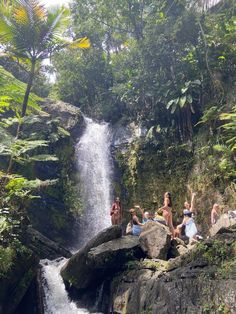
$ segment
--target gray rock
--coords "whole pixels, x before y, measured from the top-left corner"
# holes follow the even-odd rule
[[[186,246],[180,245],[179,245],[176,247],[179,254],[180,255],[182,255],[188,252],[189,250]]]
[[[142,252],[140,248],[138,237],[132,236],[130,235],[104,243],[96,247],[91,249],[88,254],[88,258],[87,263],[91,268],[106,268],[118,269],[122,268],[123,264],[128,261],[142,256]]]
[[[139,237],[140,247],[141,245],[142,250],[146,253],[149,258],[153,258],[166,259],[169,248],[170,248],[171,234],[168,228],[165,226],[157,222],[148,222],[142,227],[142,232]]]
[[[111,306],[113,313],[140,314],[144,313],[157,314],[175,313],[180,314],[186,313],[187,314],[203,313],[208,309],[208,313],[217,313],[220,306],[227,311],[228,308],[228,313],[235,313],[236,309],[236,283],[235,279],[223,280],[209,280],[200,269],[191,270],[183,269],[180,271],[176,270],[169,273],[161,273],[143,269],[137,271],[133,270],[123,275],[115,277],[112,284],[111,299]]]
[[[27,231],[26,242],[27,246],[41,259],[45,259],[46,258],[50,260],[52,260],[62,256],[68,258],[70,258],[72,254],[67,250],[55,242],[46,237],[32,227],[28,227]]]
[[[147,132],[146,128],[133,122],[125,126],[118,122],[114,127],[113,125],[113,130],[112,145],[116,147],[120,147],[122,150],[125,149],[125,145],[130,143],[134,141],[136,139],[145,136]]]
[[[213,236],[221,232],[221,229],[229,228],[230,227],[236,225],[236,218],[232,217],[229,215],[225,213],[226,214],[221,215],[219,219],[216,223],[217,224],[212,225],[212,226],[209,231],[210,235]]]
[[[65,282],[66,282],[78,289],[78,290],[85,289],[94,284],[95,286],[95,281],[100,279],[103,274],[98,272],[90,267],[87,263],[88,257],[87,258],[88,253],[91,249],[111,240],[119,238],[122,236],[122,230],[120,226],[116,225],[105,229],[102,231],[95,237],[89,241],[86,245],[70,258],[67,262],[63,267],[61,271],[61,275]]]
[[[164,267],[160,267],[151,260],[142,262],[144,269],[140,268],[126,271],[115,275],[111,284],[110,297],[111,308],[114,313],[139,314],[143,313],[154,314],[160,314],[173,313],[180,314],[184,313],[188,314],[203,313],[217,313],[221,310],[230,313],[236,313],[236,290],[235,253],[232,253],[232,259],[226,259],[229,263],[226,269],[222,268],[221,262],[218,266],[210,264],[202,258],[202,252],[198,251],[197,246],[190,246],[190,251],[178,257],[165,262]],[[225,233],[221,233],[204,243],[210,245],[216,240],[226,241],[226,243],[234,248],[236,237],[236,229],[230,228]],[[220,271],[225,272],[221,278]]]
[[[73,133],[76,130],[83,125],[83,121],[84,121],[82,114],[79,108],[72,105],[71,104],[60,101],[55,101],[48,99],[41,105],[44,111],[48,113],[54,119],[59,119],[60,121],[61,126],[68,131]]]

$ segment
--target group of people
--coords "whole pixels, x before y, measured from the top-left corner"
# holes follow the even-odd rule
[[[165,192],[164,197],[163,206],[155,211],[154,215],[147,211],[145,213],[139,205],[137,205],[129,210],[131,217],[130,221],[127,227],[126,233],[130,233],[137,236],[141,233],[143,225],[150,221],[156,221],[165,225],[169,227],[171,233],[173,238],[177,237],[185,239],[189,239],[189,241],[197,241],[202,237],[198,235],[198,230],[194,218],[194,199],[196,194],[192,192],[191,203],[185,202],[184,205],[182,222],[174,228],[173,224],[172,209],[172,201],[170,192]],[[112,205],[110,212],[112,225],[122,224],[123,212],[121,204],[119,197],[117,197]],[[219,205],[214,203],[211,213],[211,223],[212,225],[216,223],[219,217]],[[138,217],[138,211],[141,214],[142,220]]]

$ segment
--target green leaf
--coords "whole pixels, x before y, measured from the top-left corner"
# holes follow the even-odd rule
[[[189,87],[185,87],[181,89],[181,93],[183,94],[187,92],[186,91],[190,88]]]
[[[187,96],[187,101],[190,105],[193,101],[193,99],[191,95],[189,93]]]
[[[192,104],[190,104],[190,109],[193,114],[195,114],[195,111]]]
[[[181,108],[183,108],[186,102],[187,98],[186,96],[182,96],[179,101],[179,104]]]
[[[45,154],[41,154],[43,155],[34,155],[34,156],[29,158],[30,161],[58,161],[58,158],[56,156]]]
[[[201,85],[201,82],[198,78],[196,81],[195,79],[192,83],[195,85]]]
[[[169,109],[170,109],[170,108],[173,104],[175,101],[176,100],[170,100],[167,104],[166,108]]]
[[[175,102],[173,106],[172,105],[171,114],[172,114],[176,111],[177,107],[177,104]]]

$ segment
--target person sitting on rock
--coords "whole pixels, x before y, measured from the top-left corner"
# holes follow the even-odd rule
[[[192,217],[192,212],[186,209],[184,211],[184,218],[182,224],[178,225],[177,228],[177,229],[181,230],[183,226],[184,227],[185,227],[184,233],[185,231],[185,236],[186,236],[190,243],[195,240],[196,242],[197,240],[197,235],[198,231],[195,223]]]
[[[188,212],[192,212],[191,217],[193,217],[194,204],[194,200],[196,193],[192,193],[191,199],[191,203],[189,204],[186,200],[184,203],[183,216],[185,216],[184,213]],[[174,237],[182,238],[180,237],[184,235],[184,227],[185,229],[184,220],[186,218],[183,218],[182,223],[178,225],[177,226],[174,231]]]
[[[217,221],[218,220],[220,215],[219,210],[220,208],[218,204],[216,203],[215,203],[212,208],[211,213],[211,224],[214,225]]]
[[[162,210],[157,210],[154,216],[154,219],[153,220],[160,223],[164,225],[166,225],[166,221],[164,217],[162,215]]]
[[[131,215],[132,234],[136,236],[139,236],[142,230],[142,227],[144,224],[140,222],[136,212],[136,209],[139,209],[143,217],[143,211],[140,207],[140,206],[137,205],[137,207],[136,205],[134,210],[133,208],[129,210],[129,211]]]
[[[144,211],[143,217],[143,221],[142,219],[143,224],[149,222],[149,221],[153,221],[153,219],[151,213],[150,214],[147,210],[145,213]]]
[[[170,192],[166,192],[164,195],[164,206],[158,209],[158,212],[159,214],[162,213],[162,215],[164,218],[166,222],[166,224],[169,228],[171,232],[173,237],[174,237],[174,229],[173,225],[172,210],[172,203],[171,196]]]
[[[118,225],[122,223],[122,208],[121,203],[119,197],[116,197],[116,198],[113,204],[112,205],[110,212],[111,219],[112,225]]]

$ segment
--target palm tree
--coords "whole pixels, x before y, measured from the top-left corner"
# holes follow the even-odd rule
[[[12,1],[0,0],[0,42],[2,47],[7,53],[21,61],[27,62],[29,64],[30,68],[28,80],[21,111],[21,117],[24,117],[26,113],[28,101],[34,78],[37,64],[44,59],[50,57],[53,52],[69,45],[69,42],[64,39],[60,36],[66,29],[68,18],[68,10],[64,8],[53,10],[55,11],[47,11],[45,7],[40,4],[39,0],[18,0]],[[81,38],[72,43],[73,48],[88,48],[90,45],[88,38]]]

